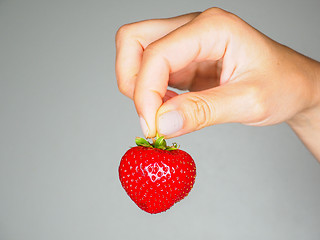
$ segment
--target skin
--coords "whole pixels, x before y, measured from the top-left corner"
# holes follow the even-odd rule
[[[119,90],[125,95],[133,99],[139,116],[145,120],[144,132],[147,137],[154,137],[157,132],[167,138],[171,138],[184,134],[215,124],[233,122],[256,126],[263,126],[287,122],[317,159],[320,160],[320,63],[298,53],[293,50],[274,41],[252,27],[237,16],[218,8],[212,8],[200,13],[193,13],[168,19],[155,19],[125,25],[120,28],[116,35],[116,73]],[[176,131],[165,134],[161,134],[161,115],[173,111],[178,112],[183,122],[182,127]],[[190,91],[179,95],[168,89],[168,86]]]

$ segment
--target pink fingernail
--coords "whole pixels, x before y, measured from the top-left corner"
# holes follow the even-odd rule
[[[183,119],[181,115],[178,111],[173,111],[165,113],[159,117],[158,122],[158,130],[161,135],[170,135],[175,133],[182,129],[183,125]]]

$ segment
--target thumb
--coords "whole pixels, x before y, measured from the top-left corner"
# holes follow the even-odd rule
[[[259,122],[262,115],[261,112],[261,105],[258,100],[259,97],[258,88],[248,84],[239,82],[236,82],[199,92],[195,92],[185,93],[172,98],[163,104],[159,109],[157,113],[157,132],[161,135],[163,135],[168,138],[174,137],[198,130],[211,125],[215,124],[231,122],[237,122],[246,123]]]

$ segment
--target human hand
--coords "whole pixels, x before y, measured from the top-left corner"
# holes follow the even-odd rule
[[[297,118],[319,110],[320,83],[319,62],[310,59],[272,40],[258,31],[236,16],[221,9],[213,8],[200,13],[193,13],[174,18],[151,20],[125,25],[119,29],[116,38],[117,55],[116,60],[116,73],[120,92],[133,99],[139,116],[142,128],[146,137],[154,137],[158,133],[168,138],[174,137],[194,131],[213,124],[235,122],[256,126],[269,125],[287,121],[294,124]],[[191,91],[180,95],[168,90],[168,86]]]

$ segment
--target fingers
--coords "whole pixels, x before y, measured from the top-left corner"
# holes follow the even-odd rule
[[[152,43],[145,49],[138,76],[136,82],[134,93],[134,98],[135,104],[138,114],[142,120],[145,137],[154,137],[156,134],[156,115],[159,108],[163,102],[163,98],[167,90],[170,73],[179,71],[193,62],[209,60],[216,61],[222,58],[226,51],[230,36],[224,24],[228,17],[224,11],[218,10],[205,12],[188,23],[173,31],[169,34]]]
[[[135,86],[135,82],[140,68],[143,52],[149,44],[165,35],[196,17],[200,13],[193,13],[167,19],[163,19],[149,20],[122,26],[118,31],[116,35],[116,73],[119,90],[125,95],[133,99],[133,94]]]
[[[263,106],[263,101],[260,100],[261,90],[259,87],[249,82],[234,82],[211,89],[199,92],[186,93],[170,99],[162,105],[157,114],[157,132],[167,138],[175,137],[184,134],[201,129],[208,126],[215,124],[231,122],[240,122],[245,123],[260,122],[267,118],[267,114]]]

